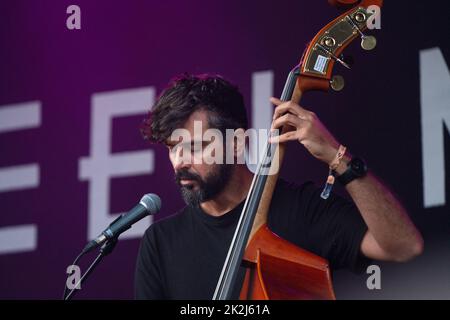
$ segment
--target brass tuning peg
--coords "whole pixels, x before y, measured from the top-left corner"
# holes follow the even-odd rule
[[[374,36],[370,36],[362,35],[361,38],[361,47],[365,50],[369,50],[367,51],[373,50],[376,46],[377,42],[375,37]]]
[[[364,34],[358,26],[352,19],[351,17],[347,16],[346,17],[347,21],[351,24],[354,29],[360,34],[361,38],[361,45],[362,49],[367,50],[369,51],[374,49],[376,46],[377,42],[375,37],[373,36],[368,36]],[[366,21],[366,17],[362,13],[358,13],[360,14],[355,15],[355,19],[359,22],[363,22]]]
[[[330,85],[333,90],[337,92],[342,90],[343,89],[345,85],[345,81],[343,77],[339,75],[334,75],[330,81]]]

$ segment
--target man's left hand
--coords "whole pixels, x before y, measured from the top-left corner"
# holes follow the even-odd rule
[[[337,141],[322,123],[314,112],[309,111],[290,101],[285,102],[273,97],[269,100],[277,106],[274,111],[273,120],[271,128],[272,130],[284,127],[279,136],[274,137],[270,139],[270,143],[283,143],[287,141],[292,141],[297,140],[306,147],[306,148],[313,156],[329,165],[333,160],[336,155],[340,144]]]

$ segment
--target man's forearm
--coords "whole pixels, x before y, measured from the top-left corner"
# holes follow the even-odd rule
[[[405,261],[421,253],[423,249],[423,241],[420,234],[410,219],[406,211],[390,190],[379,181],[370,171],[366,176],[352,181],[346,185],[346,189],[355,203],[368,227],[369,231],[378,245],[382,250],[387,260]],[[345,169],[341,167],[337,170],[340,175]]]
[[[361,247],[364,254],[377,259],[404,261],[421,253],[423,246],[423,239],[409,218],[407,213],[400,203],[386,187],[370,173],[364,177],[354,180],[346,185],[347,190],[353,199],[368,227],[369,231],[364,239]],[[304,146],[312,156],[329,165],[333,164],[340,144],[322,123],[316,114],[290,101],[284,102],[276,98],[271,98],[271,102],[276,105],[271,128],[273,130],[281,128],[287,125],[293,129],[270,138],[271,143],[282,143],[296,140]],[[336,169],[338,175],[347,170],[347,164],[350,160],[350,155],[346,154]]]

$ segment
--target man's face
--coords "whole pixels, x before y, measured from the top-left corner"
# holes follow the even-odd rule
[[[206,151],[209,149],[223,150],[223,141],[216,141],[204,140],[204,132],[209,128],[208,121],[207,111],[202,110],[198,110],[191,115],[185,123],[183,127],[185,135],[176,141],[169,139],[167,145],[170,151],[169,156],[175,172],[175,177],[176,183],[180,186],[182,195],[185,202],[189,205],[195,205],[208,200],[212,199],[222,191],[229,181],[234,166],[230,164],[220,163],[212,163],[211,159],[215,156],[215,152],[211,153]],[[194,123],[198,124],[196,130],[194,130]],[[198,128],[201,122],[201,130]]]

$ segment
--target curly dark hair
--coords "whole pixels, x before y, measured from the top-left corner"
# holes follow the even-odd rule
[[[155,143],[164,143],[171,135],[174,130],[181,127],[191,114],[197,110],[204,109],[210,112],[208,116],[209,127],[218,129],[224,132],[228,129],[248,128],[248,122],[243,97],[238,88],[220,76],[207,74],[197,75],[191,75],[185,73],[173,79],[167,88],[161,93],[146,119],[143,122],[141,129],[142,134],[145,139]]]

